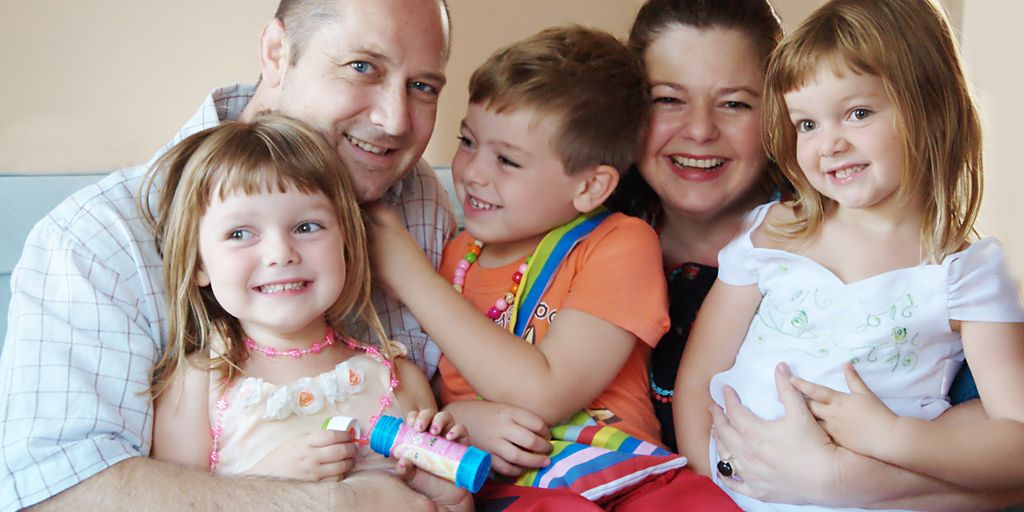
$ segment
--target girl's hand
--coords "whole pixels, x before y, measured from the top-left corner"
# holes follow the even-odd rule
[[[780,400],[786,409],[784,415],[776,420],[764,421],[740,403],[739,397],[732,388],[726,387],[724,394],[728,416],[716,405],[712,407],[712,432],[720,460],[730,460],[737,478],[722,478],[723,484],[733,490],[760,500],[796,504],[827,504],[835,484],[838,480],[839,459],[836,446],[813,418],[803,397],[790,383],[791,374],[787,365],[780,363],[775,370],[775,381]]]
[[[357,451],[350,432],[322,430],[294,438],[274,449],[249,470],[251,474],[312,481],[321,481],[338,482],[353,468]]]
[[[841,446],[861,454],[877,458],[881,458],[876,449],[885,446],[884,442],[895,430],[898,418],[867,386],[859,376],[852,364],[848,363],[844,369],[844,374],[851,393],[845,393],[807,381],[795,376],[791,378],[792,384],[809,399],[808,406],[813,415],[819,419],[826,432]]]
[[[429,431],[430,434],[442,436],[451,441],[467,444],[469,439],[467,428],[463,425],[455,423],[455,419],[449,411],[442,411],[439,412],[435,409],[420,409],[422,410],[410,411],[405,418],[405,423],[420,432]]]
[[[379,201],[363,207],[367,220],[366,225],[373,275],[393,295],[401,299],[399,292],[405,287],[410,286],[410,280],[425,272],[433,274],[435,270],[420,246],[416,242],[394,210],[382,202]]]
[[[474,446],[492,453],[492,469],[497,473],[511,477],[518,477],[528,469],[545,467],[551,462],[547,456],[552,447],[549,441],[550,435],[546,424],[539,416],[527,410],[509,405],[481,400],[468,400],[450,403],[445,409],[450,412],[462,423],[466,424],[470,434],[470,441]]]

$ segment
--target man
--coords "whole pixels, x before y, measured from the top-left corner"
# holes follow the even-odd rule
[[[33,229],[12,280],[11,320],[0,367],[0,512],[42,503],[40,509],[137,510],[193,508],[228,509],[354,509],[472,508],[469,495],[428,474],[405,468],[401,472],[410,485],[384,474],[354,474],[339,485],[221,477],[148,459],[154,411],[148,389],[152,368],[165,346],[164,285],[153,237],[138,212],[140,182],[146,167],[121,170],[70,197]],[[233,86],[215,90],[171,143],[229,119],[247,120],[263,110],[273,110],[302,119],[320,130],[351,170],[360,203],[383,199],[397,207],[419,242],[436,263],[454,225],[447,200],[421,156],[432,133],[448,50],[448,14],[443,0],[282,0],[276,15],[261,31],[259,54],[261,80],[255,87]],[[438,355],[416,323],[392,301],[377,293],[374,301],[389,332],[410,348],[411,358],[430,375]]]

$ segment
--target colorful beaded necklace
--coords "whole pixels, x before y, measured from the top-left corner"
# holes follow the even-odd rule
[[[342,339],[350,349],[363,351],[387,367],[390,375],[390,379],[388,392],[379,399],[380,406],[377,412],[370,418],[368,428],[362,432],[359,443],[368,443],[370,434],[378,420],[384,412],[394,401],[395,391],[399,384],[395,371],[393,361],[383,356],[375,347],[360,345],[350,338]],[[231,388],[231,384],[226,384],[224,391],[216,403],[217,414],[214,424],[211,428],[212,444],[209,460],[209,472],[213,473],[219,462],[219,454],[220,437],[223,432],[222,423],[224,412],[230,405],[226,397]],[[251,350],[255,346],[257,350],[271,357],[284,354],[297,358],[309,353],[319,354],[324,347],[332,345],[336,338],[335,333],[332,328],[328,325],[324,341],[315,343],[308,349],[294,349],[283,352],[276,352],[272,347],[268,348],[274,355],[259,349],[264,347],[257,345],[250,338],[246,338],[246,344]],[[293,355],[292,351],[299,351],[299,355]]]
[[[518,293],[523,276],[528,272],[531,257],[527,257],[525,262],[520,264],[512,276],[512,284],[504,294],[496,300],[494,305],[488,309],[487,316],[492,320],[497,320],[506,311],[517,304],[520,297]],[[475,240],[468,245],[468,251],[458,263],[453,275],[453,288],[461,294],[465,283],[466,275],[471,265],[475,263],[483,247],[483,242]]]

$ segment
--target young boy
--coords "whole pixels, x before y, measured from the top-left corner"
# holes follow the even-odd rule
[[[465,213],[465,231],[445,247],[440,274],[433,273],[386,211],[374,211],[375,270],[443,349],[439,385],[441,402],[469,429],[472,443],[492,453],[494,470],[510,477],[547,464],[549,426],[559,425],[583,409],[593,423],[610,426],[657,447],[660,432],[648,396],[646,369],[651,349],[668,328],[667,299],[657,234],[641,220],[607,212],[602,205],[642,147],[650,102],[640,61],[613,36],[597,30],[575,26],[550,29],[496,52],[471,76],[470,103],[459,134],[460,145],[452,165],[456,193]],[[671,488],[681,474],[673,469],[651,484]],[[570,501],[564,507],[592,506],[584,500]]]

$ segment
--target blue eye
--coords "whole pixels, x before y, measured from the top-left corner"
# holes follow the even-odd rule
[[[409,88],[419,92],[425,93],[431,95],[438,95],[438,89],[432,85],[425,82],[418,81],[414,81],[409,84]]]
[[[304,234],[313,233],[325,229],[321,224],[314,222],[303,222],[298,225],[295,229],[295,233]]]
[[[254,237],[253,233],[247,229],[235,229],[228,233],[228,238],[232,240],[246,240],[250,239]]]
[[[349,62],[349,67],[358,73],[363,74],[370,73],[373,69],[373,65],[365,61],[355,61],[350,63]]]

